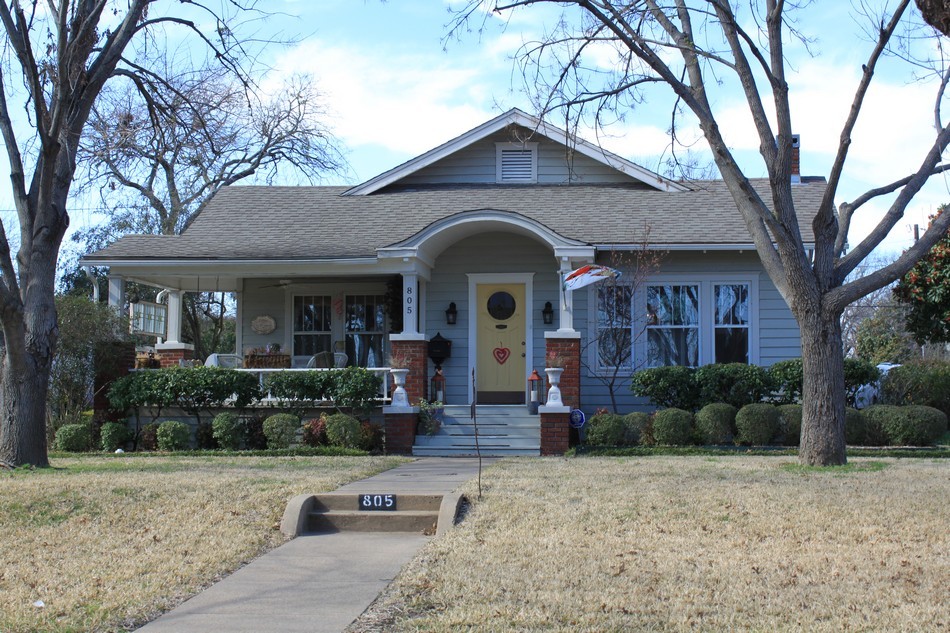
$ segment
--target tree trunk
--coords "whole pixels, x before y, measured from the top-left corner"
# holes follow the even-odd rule
[[[49,366],[37,367],[33,372],[9,362],[9,356],[5,356],[3,363],[3,374],[0,380],[0,463],[12,467],[28,464],[38,467],[49,467],[47,452],[46,423],[46,405],[49,377]]]
[[[799,318],[802,341],[803,379],[803,415],[799,459],[803,465],[816,466],[842,465],[846,463],[844,423],[845,417],[845,394],[842,334],[839,316],[829,315],[816,311]]]

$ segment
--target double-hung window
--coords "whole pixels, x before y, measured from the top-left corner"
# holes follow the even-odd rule
[[[293,356],[312,356],[317,353],[331,351],[331,297],[322,295],[298,295],[293,297],[293,320],[294,324],[293,339]]]
[[[714,284],[715,323],[714,327],[715,363],[749,363],[750,323],[749,284],[736,283],[734,284]]]
[[[633,362],[632,351],[632,290],[631,286],[603,283],[597,286],[597,323],[596,327],[597,355],[597,367],[604,369],[631,368]]]
[[[386,365],[383,351],[383,344],[385,329],[385,297],[381,295],[348,295],[345,302],[345,344],[348,364],[363,367],[381,367]]]
[[[647,323],[646,327],[647,343],[647,366],[677,365],[696,366],[700,363],[700,286],[691,284],[648,285],[646,303]]]

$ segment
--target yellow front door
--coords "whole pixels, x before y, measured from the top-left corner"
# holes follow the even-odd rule
[[[479,284],[476,291],[477,311],[477,372],[478,402],[485,404],[523,404],[526,380],[526,325],[525,284],[494,284]]]

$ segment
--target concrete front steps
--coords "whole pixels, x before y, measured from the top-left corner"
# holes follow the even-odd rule
[[[478,443],[482,456],[495,457],[522,455],[540,455],[540,416],[529,414],[525,405],[478,405],[477,410],[478,432]],[[447,405],[445,409],[444,419],[439,431],[433,435],[417,435],[413,447],[413,456],[476,456],[475,425],[471,419],[471,408],[466,405]]]
[[[360,498],[364,496],[375,497],[378,506],[385,504],[385,495],[391,494],[383,489],[372,493],[331,493],[315,495],[300,495],[291,499],[285,511],[281,526],[281,531],[290,536],[311,533],[362,532],[404,532],[430,535],[442,532],[452,526],[462,500],[461,495],[415,494],[393,494],[396,510],[360,510]]]

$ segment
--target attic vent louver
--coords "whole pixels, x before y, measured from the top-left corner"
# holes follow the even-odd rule
[[[497,182],[502,183],[533,183],[537,181],[537,143],[529,143],[524,145],[517,144],[498,144],[497,149]]]

